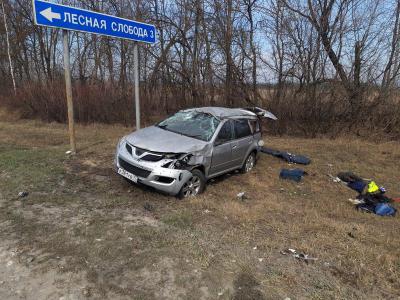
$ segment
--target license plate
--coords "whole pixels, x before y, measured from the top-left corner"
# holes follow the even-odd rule
[[[137,183],[138,177],[132,174],[121,168],[118,169],[118,174],[119,174],[123,176],[136,183]]]

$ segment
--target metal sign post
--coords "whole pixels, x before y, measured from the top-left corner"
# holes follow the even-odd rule
[[[136,130],[140,130],[140,110],[139,91],[139,68],[138,49],[138,45],[135,41],[134,48],[134,82],[135,92],[134,90],[135,98],[135,104],[136,122]]]
[[[33,8],[35,24],[37,25],[63,29],[64,62],[69,124],[71,149],[72,153],[76,151],[75,142],[74,127],[73,108],[69,54],[68,35],[67,30],[85,32],[119,38],[135,41],[134,50],[134,70],[135,92],[136,122],[136,129],[140,129],[140,114],[139,91],[139,76],[138,47],[137,42],[142,42],[152,44],[156,43],[156,29],[154,25],[139,22],[87,10],[40,0],[33,0]]]
[[[75,131],[74,124],[74,116],[72,96],[71,74],[70,69],[70,56],[68,36],[68,31],[63,29],[63,47],[64,65],[64,69],[66,88],[67,107],[70,142],[71,150],[72,154],[76,153]]]

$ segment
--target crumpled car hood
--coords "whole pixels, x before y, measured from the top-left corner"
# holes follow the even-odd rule
[[[192,138],[168,131],[155,126],[151,126],[146,128],[136,131],[130,134],[126,137],[127,141],[134,146],[151,151],[155,152],[172,153],[187,153],[199,151],[203,150],[207,145],[209,143],[193,138]]]

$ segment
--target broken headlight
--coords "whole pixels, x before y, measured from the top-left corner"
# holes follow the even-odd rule
[[[171,169],[181,169],[185,168],[188,164],[192,155],[193,154],[185,154],[181,155],[175,160],[164,165],[164,167],[167,167]]]

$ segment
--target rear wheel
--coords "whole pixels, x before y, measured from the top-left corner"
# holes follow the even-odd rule
[[[253,152],[249,154],[249,155],[246,159],[240,171],[242,172],[240,173],[246,173],[250,172],[253,168],[256,162],[256,160],[255,153]]]
[[[198,169],[194,169],[191,173],[192,173],[192,177],[188,179],[188,181],[183,185],[181,190],[178,194],[179,198],[185,198],[189,197],[194,196],[203,192],[205,187],[206,182],[204,174],[199,170]]]

